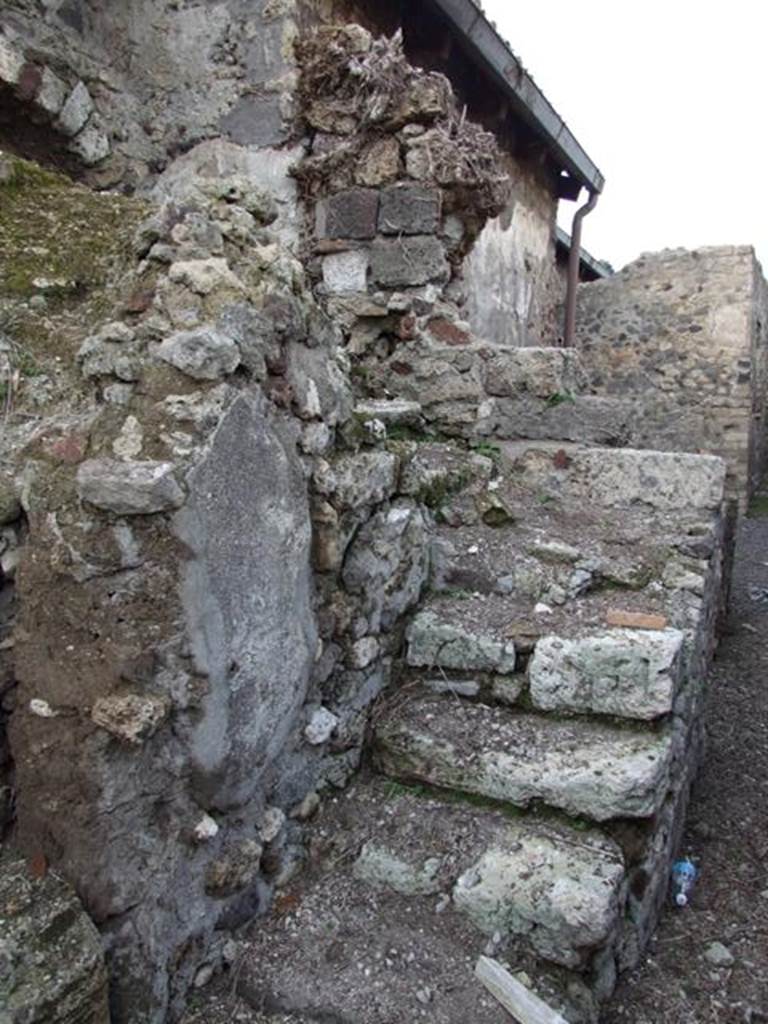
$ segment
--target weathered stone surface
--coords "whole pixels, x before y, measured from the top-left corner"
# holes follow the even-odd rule
[[[55,115],[60,112],[67,96],[67,88],[64,82],[47,66],[42,69],[40,88],[35,100],[36,104],[44,110],[48,115]]]
[[[414,235],[399,239],[376,239],[371,250],[371,269],[374,282],[380,286],[387,288],[410,287],[422,285],[434,280],[447,281],[450,271],[443,247],[438,239],[429,235]]]
[[[424,611],[416,616],[407,631],[407,664],[416,667],[438,667],[468,671],[486,671],[505,674],[515,672],[515,650],[512,641],[504,642],[458,626],[442,622],[434,612]]]
[[[270,418],[266,400],[256,393],[239,397],[227,411],[213,435],[205,457],[188,475],[189,500],[174,521],[176,530],[189,549],[190,559],[183,567],[183,606],[196,670],[209,680],[199,723],[191,738],[191,754],[199,784],[213,802],[245,801],[253,795],[266,768],[280,752],[304,702],[318,640],[310,600],[310,522],[306,486],[293,435],[284,422]]]
[[[239,842],[227,850],[225,854],[210,863],[205,873],[205,887],[207,894],[217,899],[223,899],[236,893],[245,888],[254,881],[258,872],[263,850],[259,843],[252,839]]]
[[[301,147],[266,148],[258,149],[236,145],[223,139],[211,139],[201,143],[175,160],[158,179],[155,190],[157,196],[183,203],[211,188],[221,191],[233,177],[262,193],[268,193],[271,198],[271,205],[278,213],[273,227],[282,243],[290,247],[297,244],[302,216],[300,205],[297,201],[297,184],[289,173],[291,166],[304,154]]]
[[[348,550],[343,566],[343,581],[348,592],[359,595],[362,613],[367,617],[369,631],[390,630],[398,618],[417,603],[427,579],[429,568],[429,533],[423,514],[416,505],[401,500],[388,510],[379,512],[359,530]]]
[[[550,442],[506,442],[501,444],[502,451],[526,487],[537,488],[569,500],[585,499],[607,508],[636,505],[644,505],[662,512],[689,510],[713,511],[719,507],[724,496],[725,466],[721,459],[711,456],[628,449],[602,449]]]
[[[24,861],[5,854],[0,861],[0,1020],[9,1024],[109,1024],[107,976],[100,936],[83,909],[73,889],[51,872],[35,878]]]
[[[321,707],[314,712],[304,732],[307,740],[311,745],[316,746],[326,743],[330,738],[339,723],[339,718],[326,708]]]
[[[529,667],[530,690],[534,705],[543,710],[552,710],[605,713],[628,718],[651,719],[671,712],[682,672],[683,635],[680,631],[650,632],[619,630],[600,636],[591,636],[572,640],[546,636],[538,642]]]
[[[447,114],[452,96],[452,89],[449,81],[444,75],[435,72],[412,79],[399,105],[398,117],[404,121],[432,121]]]
[[[231,141],[240,145],[258,148],[278,145],[286,140],[287,131],[280,94],[275,93],[246,94],[240,98],[220,123],[221,130]]]
[[[460,491],[474,481],[487,482],[493,473],[493,462],[486,456],[442,444],[420,443],[405,462],[401,476],[400,486],[403,493],[417,497],[428,505],[434,507],[446,496]]]
[[[220,257],[185,261],[178,261],[172,264],[169,271],[169,277],[172,282],[184,284],[192,291],[201,295],[207,295],[217,289],[226,289],[241,293],[243,285],[229,267],[226,260]]]
[[[15,47],[4,34],[0,36],[0,80],[11,85],[17,84],[21,72],[25,62],[23,53]]]
[[[439,876],[440,858],[430,858],[418,865],[410,864],[391,852],[377,840],[370,840],[363,847],[353,867],[353,872],[355,877],[372,885],[384,887],[406,896],[420,896],[438,893],[442,887],[442,881]]]
[[[80,156],[83,162],[89,167],[97,164],[109,155],[111,148],[108,136],[94,125],[89,123],[72,141],[69,146],[70,150]]]
[[[177,332],[163,341],[157,350],[157,356],[191,377],[202,380],[216,380],[234,372],[241,360],[241,355],[238,345],[227,335],[210,328],[205,328],[198,330]]]
[[[179,508],[184,503],[184,492],[175,478],[173,464],[164,462],[121,462],[103,458],[85,461],[79,468],[77,475],[78,492],[81,499],[101,509],[123,515],[151,514]]]
[[[433,698],[413,701],[378,722],[375,738],[376,761],[380,769],[395,778],[416,779],[435,785],[476,793],[523,807],[535,801],[601,822],[619,817],[651,817],[663,803],[670,781],[672,745],[669,735],[626,731],[582,721],[568,723],[554,722],[527,715],[510,716],[508,712],[479,705],[466,705],[458,715],[452,702]]]
[[[416,184],[398,184],[382,190],[378,218],[378,230],[384,234],[407,235],[431,234],[437,231],[441,213],[441,194],[439,190],[426,188]]]
[[[392,181],[398,177],[400,161],[400,148],[397,138],[385,137],[372,143],[361,155],[355,169],[355,180],[360,185],[377,187]]]
[[[302,420],[321,419],[330,427],[345,422],[351,414],[353,402],[352,393],[348,377],[342,371],[332,351],[323,345],[312,348],[302,345],[290,346],[287,356],[286,377],[292,389],[294,411]]]
[[[57,126],[65,135],[75,136],[83,129],[94,109],[93,100],[84,83],[80,81],[75,86],[67,98],[62,109],[57,122]]]
[[[379,192],[373,189],[355,188],[342,191],[319,203],[316,212],[316,233],[319,238],[342,239],[369,239],[374,237],[376,233],[379,204]]]
[[[577,351],[573,349],[541,348],[528,347],[520,348],[506,348],[493,349],[487,364],[487,391],[491,396],[512,396],[525,392],[542,399],[563,398],[585,388],[586,375]]]
[[[328,292],[332,294],[346,294],[366,291],[369,262],[368,254],[363,250],[353,250],[326,256],[322,262],[323,282]]]
[[[578,845],[554,832],[527,830],[511,826],[508,833],[508,842],[489,848],[457,881],[453,891],[453,902],[486,934],[509,932],[526,937],[535,950],[546,959],[573,969],[583,965],[594,949],[605,943],[620,919],[620,895],[625,872],[620,849],[600,835],[584,834]]]
[[[341,457],[330,463],[324,462],[315,472],[315,485],[318,492],[327,497],[340,509],[356,509],[381,502],[395,491],[397,471],[397,457],[391,453],[380,451],[371,451]]]
[[[100,698],[95,703],[91,712],[91,718],[94,723],[120,740],[132,744],[139,745],[152,736],[167,718],[170,708],[170,703],[167,697],[149,694],[129,693],[131,694],[117,694]]]
[[[137,347],[134,343],[135,333],[122,322],[116,321],[104,325],[97,333],[86,338],[77,353],[77,359],[80,364],[82,373],[87,377],[114,376],[125,382],[130,383],[140,379],[142,368],[142,360]]]

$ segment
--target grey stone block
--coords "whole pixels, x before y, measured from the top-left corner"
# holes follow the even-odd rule
[[[316,231],[319,238],[358,239],[372,239],[376,233],[379,204],[379,194],[375,189],[353,188],[337,193],[328,199],[318,203],[316,211]]]
[[[445,256],[444,248],[436,237],[427,235],[418,235],[396,239],[378,239],[372,247],[371,256],[372,275],[375,283],[386,288],[410,287],[422,285],[434,280],[447,280],[451,270]]]
[[[529,670],[531,694],[534,705],[543,710],[551,710],[606,713],[628,718],[649,719],[671,712],[682,669],[683,634],[679,630],[653,631],[616,630],[602,635],[569,640],[552,636],[543,638],[538,642]]]
[[[66,100],[57,121],[57,127],[64,135],[73,136],[82,130],[92,113],[94,108],[93,100],[83,82],[78,82]]]
[[[283,118],[280,95],[276,93],[250,94],[241,97],[228,113],[222,119],[220,123],[221,130],[232,142],[242,145],[261,147],[279,144],[287,139],[287,129]]]
[[[80,465],[77,475],[77,485],[80,498],[101,509],[121,515],[148,514],[179,508],[184,502],[184,493],[175,478],[173,464],[164,462],[120,462],[109,459],[90,459]]]
[[[595,833],[583,837],[581,844],[560,841],[557,835],[510,827],[508,841],[486,850],[480,859],[459,878],[453,890],[454,905],[488,935],[498,931],[524,935],[541,956],[567,967],[578,968],[588,959],[593,949],[605,943],[620,917],[619,901],[624,870],[620,848]]]
[[[379,231],[385,234],[405,234],[410,235],[429,234],[437,231],[440,220],[442,198],[440,191],[415,184],[397,184],[382,191],[378,221]]]
[[[159,346],[157,354],[160,359],[172,365],[187,375],[199,380],[216,380],[234,372],[240,362],[240,351],[236,343],[228,336],[210,328],[205,328],[195,331],[184,331],[178,332],[169,337]]]
[[[459,626],[441,622],[433,612],[421,612],[416,617],[407,632],[408,647],[407,662],[410,666],[437,667],[467,671],[489,671],[503,674],[515,672],[515,650],[512,641],[503,642],[491,637],[472,632]]]

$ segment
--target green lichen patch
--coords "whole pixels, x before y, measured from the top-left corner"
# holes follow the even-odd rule
[[[4,253],[0,266],[0,296],[30,298],[37,294],[55,298],[64,298],[102,287],[110,281],[130,249],[130,239],[140,219],[147,214],[143,202],[120,196],[93,192],[82,186],[73,184],[65,177],[18,158],[4,156],[4,163],[11,168],[0,185],[0,252]]]
[[[0,331],[7,357],[2,383],[4,402],[10,395],[12,410],[20,410],[32,403],[38,411],[66,397],[71,402],[83,383],[75,364],[75,355],[84,338],[114,314],[133,277],[136,262],[131,243],[138,223],[147,215],[148,207],[143,201],[105,193],[96,193],[38,165],[0,152]]]

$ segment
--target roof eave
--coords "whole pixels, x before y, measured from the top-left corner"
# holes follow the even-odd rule
[[[459,32],[469,46],[501,85],[513,109],[546,143],[549,150],[565,171],[591,192],[601,193],[604,186],[604,177],[508,46],[473,0],[432,0]]]

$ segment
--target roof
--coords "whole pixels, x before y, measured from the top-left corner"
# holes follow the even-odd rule
[[[614,271],[609,263],[597,259],[581,246],[580,253],[580,276],[589,280],[608,277],[613,275]],[[556,227],[556,250],[566,256],[571,252],[571,236],[561,228]]]
[[[604,186],[604,177],[493,25],[487,18],[476,0],[431,0],[461,36],[474,57],[486,68],[501,86],[506,97],[518,116],[541,138],[556,161],[575,182],[592,192],[600,193]]]

